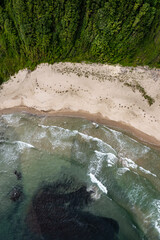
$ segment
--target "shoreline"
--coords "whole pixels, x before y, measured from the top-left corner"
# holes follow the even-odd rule
[[[124,67],[117,65],[99,64],[69,63],[56,63],[52,65],[46,64],[41,64],[32,72],[27,69],[22,70],[10,78],[10,80],[0,86],[0,114],[24,111],[38,115],[59,116],[65,116],[85,118],[91,121],[107,125],[107,126],[121,131],[145,144],[148,144],[154,148],[160,150],[160,69],[150,69],[147,67]]]
[[[39,116],[58,117],[63,117],[80,118],[90,120],[88,121],[94,122],[98,124],[103,124],[108,127],[118,131],[120,131],[139,142],[143,144],[156,150],[160,151],[160,141],[159,141],[155,138],[131,126],[127,125],[123,122],[119,122],[112,120],[108,118],[104,118],[100,113],[96,114],[91,114],[87,112],[81,110],[77,112],[70,111],[68,110],[62,109],[59,111],[44,111],[42,110],[40,111],[36,109],[30,108],[23,106],[18,106],[20,107],[16,107],[0,110],[0,115],[10,114],[15,113],[20,113],[24,112],[28,114],[31,114]]]

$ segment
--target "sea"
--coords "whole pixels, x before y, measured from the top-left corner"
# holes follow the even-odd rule
[[[100,240],[104,239],[135,240],[160,240],[160,152],[134,139],[122,132],[110,128],[105,125],[100,124],[84,119],[72,117],[58,117],[30,114],[25,112],[0,115],[0,239],[5,240],[36,240],[40,239],[49,240],[66,240],[91,239]]]

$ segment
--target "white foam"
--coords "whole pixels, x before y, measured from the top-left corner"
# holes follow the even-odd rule
[[[100,139],[96,137],[93,137],[83,133],[78,132],[79,135],[80,133],[80,137],[81,136],[86,140],[88,141],[93,140],[91,141],[96,141],[98,146],[101,150],[101,151],[106,153],[106,147],[108,152],[112,152],[116,155],[117,155],[116,151],[108,144]]]
[[[160,200],[158,199],[154,199],[154,200],[151,205],[152,209],[151,213],[150,211],[149,213],[145,219],[146,220],[143,222],[148,223],[154,224],[153,225],[156,232],[156,236],[158,233],[159,237],[159,238],[154,238],[158,240],[159,239],[160,239]]]
[[[43,128],[45,129],[49,129],[53,136],[55,135],[57,138],[57,133],[58,131],[58,136],[62,136],[60,137],[65,138],[69,136],[75,136],[78,132],[77,130],[73,130],[73,131],[69,129],[56,126],[47,126],[40,124],[38,126]]]
[[[108,136],[108,134],[107,130],[108,131],[112,133],[113,133],[114,136],[118,142],[121,148],[121,152],[125,151],[123,150],[128,146],[128,142],[129,140],[131,144],[136,143],[133,146],[134,151],[134,155],[136,154],[138,156],[142,156],[150,151],[151,149],[147,146],[141,144],[141,145],[140,147],[140,143],[134,139],[126,135],[121,132],[111,129],[105,126],[103,126],[103,130],[107,133]],[[131,153],[133,152],[132,147],[130,150],[128,149]],[[124,136],[123,138],[121,137]]]
[[[72,130],[65,128],[54,126],[47,126],[39,124],[38,126],[42,127],[43,128],[50,129],[53,136],[56,136],[57,139],[57,133],[58,135],[58,136],[62,136],[63,140],[64,138],[68,138],[70,136],[74,136],[79,135],[88,142],[91,141],[95,141],[97,142],[97,146],[99,147],[101,151],[106,153],[107,150],[107,152],[111,152],[116,155],[117,155],[116,151],[108,144],[105,142],[104,142],[100,139],[96,137],[91,136],[80,132],[76,130]],[[53,130],[55,131],[52,131]]]
[[[47,130],[49,133],[49,137],[47,138],[48,140],[51,144],[54,150],[55,149],[58,147],[59,147],[64,150],[67,148],[71,148],[72,144],[72,141],[69,141],[69,138],[72,137],[76,136],[76,135],[78,131],[71,131],[71,130],[56,126],[46,126],[41,124],[37,125],[42,128]],[[40,133],[41,138],[46,137],[47,134],[44,135],[44,133]]]
[[[119,140],[119,136],[122,136],[122,133],[113,129],[109,128],[105,126],[103,126],[103,128],[106,132],[106,130],[112,133],[113,133],[113,134],[117,140]]]
[[[15,164],[13,163],[16,162],[19,156],[19,151],[15,151],[14,144],[15,143],[9,143],[8,141],[9,145],[8,146],[4,145],[2,145],[0,149],[1,153],[1,157],[0,161],[8,164],[9,165]]]
[[[4,140],[0,140],[0,143],[4,143],[12,145],[17,144],[19,148],[19,149],[30,148],[36,148],[34,146],[28,143],[21,141],[14,141],[12,142]]]
[[[139,167],[140,170],[146,174],[149,174],[155,177],[158,177],[156,176],[158,175],[154,174],[148,170],[144,169],[143,167]]]
[[[123,157],[122,160],[122,165],[128,168],[135,169],[137,169],[137,164],[135,164],[135,162],[130,159],[126,157]]]
[[[90,140],[92,142],[96,142],[96,146],[97,150],[94,151],[95,153],[90,161],[89,172],[92,172],[92,174],[98,175],[100,172],[102,168],[102,165],[104,161],[107,163],[108,167],[112,167],[118,160],[116,151],[108,144],[100,139],[96,137],[91,136],[80,132],[76,130],[72,130],[61,127],[53,126],[48,127],[50,126],[39,125],[40,127],[49,129],[51,133],[51,135],[55,138],[53,148],[54,148],[57,146],[63,147],[62,140],[65,141],[66,138],[67,140],[67,142],[65,142],[65,146],[71,147],[71,146],[66,144],[68,144],[68,137],[74,137],[78,135],[82,137],[84,140],[90,144]],[[83,157],[83,155],[82,151],[77,157],[80,158],[82,155]]]
[[[145,188],[142,184],[136,183],[132,182],[134,183],[130,183],[128,186],[127,185],[125,190],[127,195],[127,196],[129,200],[129,203],[132,204],[132,208],[133,207],[137,205],[139,209],[140,208],[143,207],[145,203],[148,198],[148,193],[147,193]]]
[[[91,195],[92,199],[98,200],[99,198],[100,200],[101,195],[98,188],[94,185],[92,185],[88,187],[87,190],[88,192],[92,191]]]
[[[94,122],[92,122],[93,126],[95,126],[95,128],[98,128],[99,126],[100,125]]]
[[[144,169],[143,167],[139,166],[132,160],[126,157],[124,158],[122,158],[122,165],[126,168],[137,170],[139,170],[144,173],[147,174],[151,175],[155,177],[157,177],[157,175],[148,170]]]
[[[46,132],[44,131],[39,133],[38,134],[38,142],[41,138],[42,139],[46,137],[47,139]]]
[[[106,161],[108,166],[111,167],[116,164],[116,163],[118,160],[118,158],[112,153],[104,153],[96,150],[94,151],[96,155],[96,156],[99,161],[101,160],[102,161]]]
[[[15,114],[8,114],[6,115],[2,115],[2,118],[7,121],[8,124],[15,124],[19,123],[20,117],[18,116],[13,115]]]
[[[34,146],[28,143],[20,141],[14,141],[16,142],[12,142],[18,144],[19,149],[24,150],[22,149],[29,148],[36,148]]]
[[[115,155],[111,153],[107,153],[107,158],[108,166],[111,167],[117,163],[118,159]]]
[[[45,129],[47,129],[51,126],[46,126],[42,124],[38,124],[38,126],[44,128]]]
[[[122,176],[125,172],[130,171],[130,169],[126,167],[122,168],[120,168],[117,170],[117,174],[121,176],[121,174]]]
[[[96,183],[100,190],[106,194],[108,193],[108,191],[106,187],[91,173],[87,174],[89,175],[92,182],[92,183]]]
[[[93,155],[90,161],[89,170],[89,172],[92,172],[92,174],[96,175],[100,174],[102,169],[103,165],[105,166],[107,165],[108,167],[112,167],[118,160],[118,159],[114,154],[110,153],[104,153],[96,150],[94,151],[95,155]]]
[[[97,156],[97,151],[95,151],[96,155],[95,157],[94,155],[90,162],[89,171],[94,173],[95,175],[99,174],[102,168],[102,166],[104,159],[105,153],[104,155],[99,157],[99,153]]]
[[[156,219],[155,223],[155,227],[159,234],[160,234],[160,200],[158,200],[156,199],[153,203],[156,208],[157,221]]]

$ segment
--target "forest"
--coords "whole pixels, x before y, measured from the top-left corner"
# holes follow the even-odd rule
[[[91,62],[110,63],[114,64],[119,63],[126,66],[148,65],[151,67],[160,67],[160,0],[134,0],[130,1],[126,0],[33,0],[0,0],[0,83],[6,81],[8,77],[23,68],[28,68],[32,70],[40,63],[45,62],[52,63],[62,61],[80,62],[82,61]]]

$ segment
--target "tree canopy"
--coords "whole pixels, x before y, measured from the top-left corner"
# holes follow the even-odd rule
[[[54,63],[56,61],[84,61],[118,63],[125,65],[142,65],[146,64],[152,66],[160,67],[160,0],[134,0],[130,1],[126,0],[46,0],[1,0],[0,5],[0,82],[6,80],[8,76],[25,67],[33,69],[38,64],[42,62]]]

